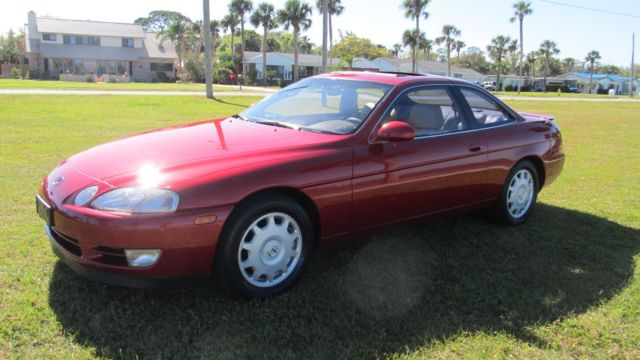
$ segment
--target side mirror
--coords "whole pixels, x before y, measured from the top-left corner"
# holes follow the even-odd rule
[[[382,126],[376,133],[376,140],[378,141],[401,142],[413,140],[415,137],[415,132],[411,126],[408,123],[400,121],[390,121]]]

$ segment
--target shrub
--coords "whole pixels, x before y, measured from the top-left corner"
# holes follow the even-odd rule
[[[116,77],[114,76],[110,76],[107,78],[107,82],[110,83],[116,83],[118,82]]]
[[[166,83],[172,82],[172,79],[167,76],[166,73],[162,72],[157,72],[157,80],[161,82]],[[134,80],[135,82],[135,79]]]
[[[202,54],[190,54],[186,56],[185,63],[185,67],[186,75],[188,75],[189,79],[195,82],[204,82],[205,78],[204,60]],[[186,82],[186,79],[181,79]]]
[[[258,73],[256,69],[251,69],[247,71],[246,76],[246,81],[248,85],[256,85],[257,83],[257,77]]]
[[[504,89],[502,89],[506,92],[509,92],[514,91],[514,87],[513,84],[509,83],[505,85],[504,84]]]
[[[19,79],[21,75],[21,70],[18,68],[12,68],[11,71],[11,77],[15,79]]]
[[[87,74],[85,77],[85,80],[87,83],[91,83],[95,82],[95,78],[91,74]]]

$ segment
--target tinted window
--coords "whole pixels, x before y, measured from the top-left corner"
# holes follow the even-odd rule
[[[173,64],[171,63],[151,63],[150,66],[151,71],[173,71]]]
[[[42,40],[45,41],[56,41],[57,39],[56,34],[42,34]]]
[[[130,38],[123,38],[122,41],[122,47],[134,47],[134,40]]]
[[[414,130],[417,137],[463,130],[467,128],[464,118],[455,105],[449,91],[445,88],[428,87],[409,91],[399,96],[385,115],[384,122],[395,121],[402,121],[408,123]]]
[[[500,106],[496,101],[477,91],[468,89],[460,89],[470,107],[473,114],[474,118],[480,126],[491,126],[508,122],[513,121],[513,117]]]

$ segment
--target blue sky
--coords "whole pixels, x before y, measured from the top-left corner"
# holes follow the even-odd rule
[[[640,39],[640,18],[618,16],[555,5],[538,0],[531,0],[535,13],[525,19],[525,52],[537,49],[543,40],[550,39],[556,42],[561,52],[559,56],[583,59],[590,50],[599,50],[603,58],[601,62],[629,67],[631,52],[631,34],[636,31],[636,37]],[[147,15],[150,10],[162,9],[179,11],[193,19],[202,18],[202,5],[200,0],[111,0],[104,2],[72,0],[22,0],[7,2],[0,13],[0,33],[21,27],[26,21],[27,12],[34,9],[39,15],[48,15],[65,18],[126,22],[131,22],[138,17]],[[509,35],[515,38],[519,35],[517,24],[508,22],[512,12],[511,4],[516,0],[433,0],[427,9],[431,18],[421,23],[429,38],[438,37],[443,24],[453,24],[463,31],[461,38],[469,46],[476,46],[484,50],[491,39],[497,35]],[[334,20],[334,39],[339,39],[337,29],[348,31],[389,47],[401,41],[401,32],[413,26],[414,22],[405,18],[399,7],[401,0],[343,0],[346,9],[344,14]],[[565,3],[640,16],[640,0],[555,0]],[[313,26],[307,35],[317,44],[321,44],[322,34],[321,17],[314,7]],[[221,18],[225,14],[229,0],[211,0],[212,18]],[[286,0],[271,0],[276,8],[282,6]]]

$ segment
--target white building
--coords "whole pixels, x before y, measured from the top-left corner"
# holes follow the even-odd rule
[[[290,53],[271,52],[266,54],[267,72],[271,72],[270,79],[281,79],[287,81],[291,81],[293,77],[294,54]],[[299,77],[300,79],[322,73],[322,56],[313,54],[299,54],[298,59]],[[244,60],[248,71],[255,69],[257,72],[257,79],[262,81],[264,72],[263,69],[262,52],[252,52],[248,51],[244,53]],[[328,60],[335,65],[341,64],[339,57]]]
[[[405,72],[411,72],[412,68],[412,59],[382,58],[378,58],[372,61],[379,67],[380,71]],[[424,74],[428,74],[442,76],[447,76],[448,68],[447,64],[442,62],[425,60],[418,61],[418,68],[416,72]],[[451,68],[453,77],[473,82],[483,81],[486,77],[486,76],[472,69],[463,68],[452,65]]]
[[[593,85],[590,93],[597,93],[598,91],[605,92],[611,89],[615,90],[616,94],[629,94],[629,89],[630,77],[624,77],[613,74],[593,74]],[[589,72],[574,72],[555,77],[549,80],[555,82],[559,82],[568,85],[576,86],[581,92],[588,93],[591,76]],[[634,85],[636,92],[640,87],[640,81],[636,79],[634,81]]]
[[[140,24],[134,24],[61,19],[45,17],[38,17],[32,10],[28,15],[25,46],[31,72],[40,76],[57,78],[64,73],[66,78],[84,81],[87,76],[98,77],[114,77],[121,81],[169,81],[175,79],[174,66],[177,56],[171,41],[159,42],[155,33],[145,32]]]

